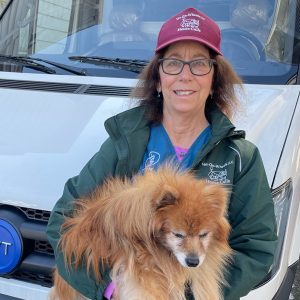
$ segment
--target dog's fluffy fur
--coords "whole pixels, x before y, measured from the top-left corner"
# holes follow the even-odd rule
[[[228,192],[224,187],[216,184],[210,184],[195,178],[189,173],[175,171],[171,168],[165,167],[157,171],[146,171],[144,175],[137,175],[133,180],[109,179],[103,185],[86,198],[76,201],[75,214],[64,222],[60,246],[65,256],[66,264],[75,268],[82,262],[87,265],[87,272],[93,272],[97,280],[101,281],[99,265],[104,264],[110,266],[112,280],[117,284],[113,299],[122,300],[185,300],[185,288],[188,283],[196,300],[217,300],[222,299],[220,286],[224,283],[224,268],[229,260],[231,250],[228,244],[229,224],[226,218],[226,212]],[[52,299],[66,300],[81,299],[79,295],[56,272],[54,289]]]

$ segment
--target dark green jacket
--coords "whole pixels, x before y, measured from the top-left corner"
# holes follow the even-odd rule
[[[276,226],[273,202],[260,155],[258,149],[251,143],[244,139],[244,133],[234,131],[234,125],[216,108],[209,113],[208,118],[212,127],[212,136],[210,140],[196,157],[192,168],[199,177],[233,186],[228,210],[228,214],[232,229],[230,237],[230,245],[235,251],[234,262],[228,273],[228,280],[230,287],[224,288],[225,300],[236,300],[245,295],[265,277],[272,263],[276,244]],[[66,270],[62,253],[56,248],[60,237],[60,228],[64,220],[64,215],[72,214],[72,201],[91,191],[108,176],[122,175],[131,176],[138,171],[147,145],[150,131],[149,122],[144,116],[144,111],[143,107],[137,107],[108,119],[105,123],[109,136],[100,149],[77,176],[68,180],[65,186],[63,195],[56,204],[52,212],[47,229],[48,239],[55,251],[56,263],[60,275],[76,289],[90,299],[102,299],[103,291],[110,280],[108,268],[103,267],[102,274],[105,280],[100,284],[95,281],[93,275],[87,275],[84,266],[74,272]]]

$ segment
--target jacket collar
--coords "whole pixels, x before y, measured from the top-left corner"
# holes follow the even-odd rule
[[[219,140],[225,137],[234,136],[239,135],[237,136],[245,137],[245,135],[244,131],[235,131],[235,127],[231,121],[229,119],[216,105],[212,105],[211,109],[207,112],[207,116],[208,120],[211,125],[212,129],[212,136],[214,140]]]
[[[150,131],[150,121],[145,116],[145,108],[140,106],[121,113],[108,119],[104,124],[107,131],[115,146],[118,157],[118,168],[117,173],[120,175],[125,175],[131,177],[134,173],[138,172],[149,139]]]
[[[107,131],[114,143],[117,151],[119,160],[126,168],[125,174],[130,175],[138,170],[144,154],[148,141],[150,133],[150,121],[145,116],[145,107],[139,106],[116,115],[108,119],[105,123],[105,127]],[[206,154],[208,154],[219,142],[228,137],[245,137],[245,133],[242,131],[235,131],[235,127],[225,114],[219,110],[220,109],[214,104],[207,113],[207,117],[212,127],[212,135],[210,140],[196,158],[193,165],[196,166]]]
[[[125,111],[110,118],[105,121],[105,127],[111,138],[116,139],[120,138],[120,135],[126,135],[134,133],[136,131],[149,126],[150,122],[145,116],[145,108],[141,106]],[[236,135],[235,127],[225,114],[219,110],[219,108],[214,104],[207,113],[208,120],[212,127],[212,134],[216,139],[232,135]]]
[[[105,121],[104,125],[108,133],[113,140],[119,139],[121,135],[128,135],[140,130],[141,129],[149,126],[150,122],[145,116],[145,109],[143,106],[139,106],[126,111],[125,111],[114,116],[110,118]]]

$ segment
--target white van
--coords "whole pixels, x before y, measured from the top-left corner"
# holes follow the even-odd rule
[[[219,25],[222,30],[222,52],[231,62],[246,84],[245,111],[237,122],[237,128],[246,130],[248,139],[258,145],[263,158],[276,207],[279,241],[276,255],[272,268],[263,282],[249,293],[243,300],[288,300],[299,258],[300,248],[300,100],[300,73],[299,68],[300,46],[300,5],[298,0],[114,0],[10,0],[0,17],[0,300],[46,300],[52,281],[51,275],[54,265],[53,251],[47,241],[45,230],[51,209],[61,195],[65,181],[78,173],[107,137],[103,123],[108,117],[131,106],[129,94],[141,69],[153,55],[157,34],[163,21],[183,9],[192,6],[211,16]]]

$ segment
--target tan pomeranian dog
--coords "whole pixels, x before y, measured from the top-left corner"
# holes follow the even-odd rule
[[[228,242],[230,227],[226,217],[228,191],[220,185],[207,183],[195,178],[191,173],[178,171],[166,166],[156,171],[148,171],[131,179],[122,180],[117,178],[108,180],[90,195],[83,199],[77,200],[75,212],[71,218],[67,218],[64,224],[60,245],[65,257],[67,265],[76,268],[82,262],[86,263],[87,271],[92,270],[101,283],[101,275],[99,271],[99,263],[110,267],[112,279],[116,285],[113,300],[185,300],[185,288],[189,285],[196,300],[222,300],[221,287],[224,283],[224,270],[230,258],[231,252]],[[84,299],[55,272],[54,284],[51,299],[67,300]]]

